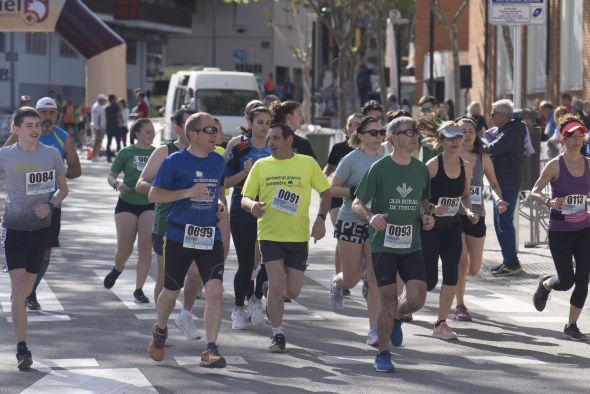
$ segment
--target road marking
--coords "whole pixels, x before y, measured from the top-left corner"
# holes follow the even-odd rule
[[[567,317],[543,316],[542,315],[536,316],[517,316],[511,315],[513,316],[509,316],[510,319],[521,323],[564,323],[567,321]]]
[[[283,321],[314,321],[325,320],[324,318],[316,314],[285,314],[283,317]]]
[[[192,365],[200,365],[201,357],[190,356],[185,357],[173,357],[179,366]],[[227,365],[247,365],[248,363],[243,357],[237,356],[223,356],[226,360]]]
[[[373,363],[376,357],[364,356],[320,356],[319,359],[326,364],[334,365],[341,364],[357,364],[361,363],[364,364],[369,363]]]
[[[157,393],[157,391],[140,371],[135,368],[119,368],[115,369],[90,369],[68,370],[53,370],[47,375],[30,386],[21,393],[26,394],[61,394],[66,393],[70,394],[95,393],[123,393],[130,394]]]
[[[492,312],[502,313],[504,315],[512,313],[537,313],[532,303],[532,302],[527,303],[500,293],[488,290],[478,286],[471,285],[466,291],[465,298],[466,304],[469,305],[475,304],[482,308]]]
[[[66,321],[70,321],[72,319],[67,315],[55,315],[51,314],[33,315],[30,312],[27,316],[27,323],[44,322]],[[12,317],[7,315],[6,320],[10,323],[12,323]]]
[[[70,368],[93,367],[98,367],[99,365],[95,358],[77,359],[36,359],[35,357],[33,366],[36,368]]]
[[[136,274],[135,266],[130,266],[122,271],[115,284],[110,290],[119,298],[128,309],[135,310],[155,310],[155,305],[154,300],[150,297],[150,303],[144,304],[136,303],[132,293],[136,290],[135,284]],[[111,271],[109,270],[94,270],[95,274],[99,277],[102,284],[106,275]],[[149,275],[144,285],[144,288],[153,289],[156,283],[154,282]]]
[[[533,357],[527,356],[493,356],[463,356],[468,360],[476,364],[496,364],[519,365],[535,365],[546,364],[546,363]]]

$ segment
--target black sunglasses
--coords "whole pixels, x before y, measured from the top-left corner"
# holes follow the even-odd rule
[[[378,135],[382,137],[385,136],[386,132],[384,129],[376,130],[378,129],[372,129],[370,130],[362,131],[358,131],[358,133],[363,134],[369,134],[374,137],[378,136]]]
[[[403,134],[409,137],[413,137],[417,135],[419,133],[418,129],[414,128],[410,128],[412,129],[402,130],[400,130],[400,131],[396,133],[396,135]]]
[[[203,131],[207,134],[213,135],[217,133],[218,132],[218,128],[214,126],[206,126],[206,127],[198,129],[190,129],[193,131],[200,132],[198,131]]]

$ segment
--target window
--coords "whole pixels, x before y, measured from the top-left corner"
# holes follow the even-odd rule
[[[76,52],[71,48],[69,44],[62,39],[60,39],[60,43],[59,52],[61,57],[73,58],[77,58],[78,56]]]
[[[259,100],[258,92],[254,91],[244,90],[216,89],[198,89],[196,93],[196,110],[202,112],[207,112],[216,116],[243,116],[243,111],[246,104],[252,100]]]
[[[162,45],[158,42],[148,41],[146,47],[146,78],[150,79],[162,75],[163,73],[162,49]]]
[[[583,22],[584,5],[582,0],[573,0],[561,3],[561,19],[560,40],[560,86],[562,91],[582,90],[582,74],[583,60],[582,56]]]
[[[6,52],[6,38],[5,40],[6,34],[2,32],[0,32],[0,53],[5,52]]]
[[[511,69],[507,50],[501,26],[498,26],[496,40],[497,45],[496,52],[497,56],[496,71],[496,87],[498,96],[512,94],[513,88],[513,80],[512,67]],[[510,40],[512,41],[513,33],[513,29],[509,27],[510,35]]]
[[[126,57],[126,63],[129,64],[135,65],[137,61],[137,41],[135,40],[130,39],[126,39],[127,50]]]
[[[527,93],[540,93],[545,91],[546,61],[546,45],[547,27],[546,23],[541,25],[529,25],[527,28],[527,69],[526,73]]]
[[[48,37],[47,33],[26,33],[26,52],[30,54],[47,55]]]

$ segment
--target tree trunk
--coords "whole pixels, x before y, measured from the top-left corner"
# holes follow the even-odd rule
[[[338,62],[337,66],[338,80],[338,117],[340,126],[345,126],[348,114],[347,107],[347,77],[346,73],[347,69],[346,64],[348,57],[348,51],[345,50],[343,46],[339,46]]]
[[[463,114],[463,106],[461,101],[460,80],[460,64],[458,43],[457,34],[457,25],[449,26],[449,30],[452,50],[453,63],[454,77],[454,106],[455,112],[454,116],[456,117],[460,114]]]
[[[303,97],[301,105],[303,115],[305,121],[310,125],[312,121],[311,100],[311,92],[312,86],[310,74],[310,69],[309,62],[310,64],[309,56],[307,56],[306,61],[302,63],[302,70],[303,76],[302,80],[303,86]]]

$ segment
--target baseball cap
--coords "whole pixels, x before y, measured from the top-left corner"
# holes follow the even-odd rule
[[[458,126],[453,125],[449,125],[440,131],[440,135],[445,138],[449,138],[450,139],[458,137],[463,137],[463,134]]]
[[[97,101],[103,100],[108,101],[108,97],[104,94],[99,94],[97,97]]]
[[[56,103],[52,98],[48,97],[44,97],[40,99],[39,99],[36,104],[36,109],[57,109],[57,107]]]
[[[539,108],[554,108],[554,106],[550,101],[544,100],[540,102]]]
[[[561,131],[562,134],[572,133],[579,129],[583,130],[584,134],[588,132],[588,129],[582,124],[578,122],[571,122],[567,124],[566,124]]]

